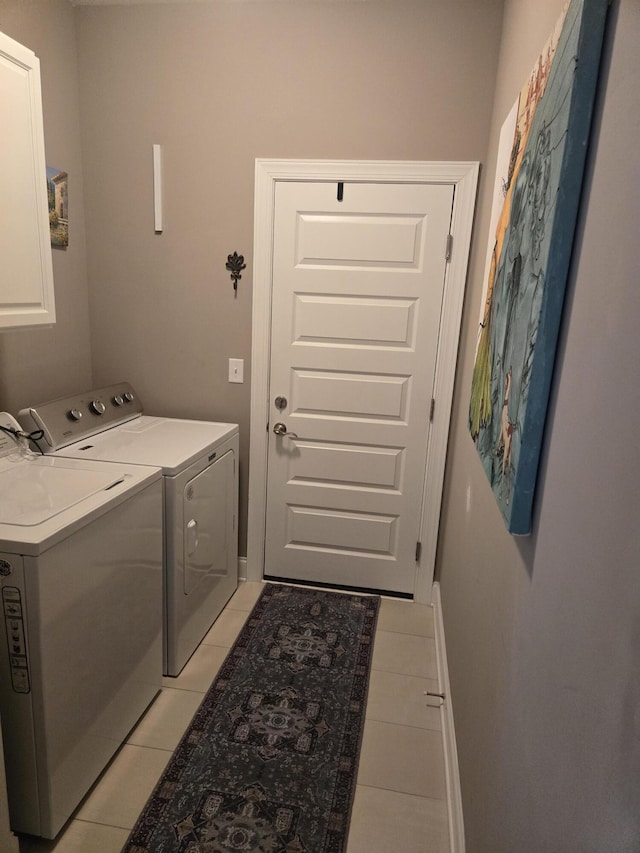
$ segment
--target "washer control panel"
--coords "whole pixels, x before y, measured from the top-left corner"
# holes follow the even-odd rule
[[[42,429],[43,437],[38,443],[42,451],[56,450],[108,428],[132,419],[142,414],[142,406],[135,391],[129,383],[122,382],[69,397],[59,399],[21,410],[17,416],[23,429],[30,432]]]
[[[30,693],[30,687],[29,670],[25,635],[23,610],[20,590],[16,587],[8,586],[2,586],[2,597],[7,643],[9,665],[13,690],[18,693]]]

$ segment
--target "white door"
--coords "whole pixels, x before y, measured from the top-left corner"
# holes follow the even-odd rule
[[[269,421],[264,575],[271,577],[413,594],[433,390],[446,264],[446,250],[453,205],[453,184],[280,181],[275,191]]]

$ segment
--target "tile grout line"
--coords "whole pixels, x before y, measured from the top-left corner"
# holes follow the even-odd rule
[[[435,641],[435,636],[429,635],[415,634],[415,633],[400,631],[395,631],[378,627],[377,626],[376,632],[392,634],[400,636],[413,637],[419,639],[429,639]]]
[[[382,724],[399,727],[399,728],[412,729],[418,731],[427,731],[439,734],[441,733],[441,729],[435,729],[422,727],[404,723],[397,723],[386,720],[379,720],[375,718],[371,717],[365,717],[365,722],[368,720],[372,722],[382,723]]]
[[[382,791],[386,791],[402,795],[414,797],[439,803],[446,802],[446,797],[432,797],[407,791],[401,790],[397,788],[390,788],[377,785],[359,783],[356,779],[356,787],[365,788],[369,788]]]
[[[129,833],[131,832],[132,827],[123,826],[119,824],[113,824],[100,821],[96,820],[89,820],[82,818],[75,817],[72,821],[85,824],[94,826],[107,827],[123,831]]]
[[[441,734],[442,730],[441,728],[435,728],[428,726],[418,726],[413,724],[403,723],[398,723],[391,721],[382,719],[372,716],[366,716],[365,712],[365,723],[368,721],[398,726],[405,728],[413,729],[419,731],[427,731]]]

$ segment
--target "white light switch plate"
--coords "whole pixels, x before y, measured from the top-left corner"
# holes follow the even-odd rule
[[[229,358],[229,366],[228,381],[231,383],[244,383],[244,360],[236,358]]]

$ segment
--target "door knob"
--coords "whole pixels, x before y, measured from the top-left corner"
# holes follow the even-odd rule
[[[288,431],[286,426],[283,422],[278,422],[274,425],[273,430],[274,434],[281,437],[288,436],[292,438],[296,438],[298,437],[296,433]]]

